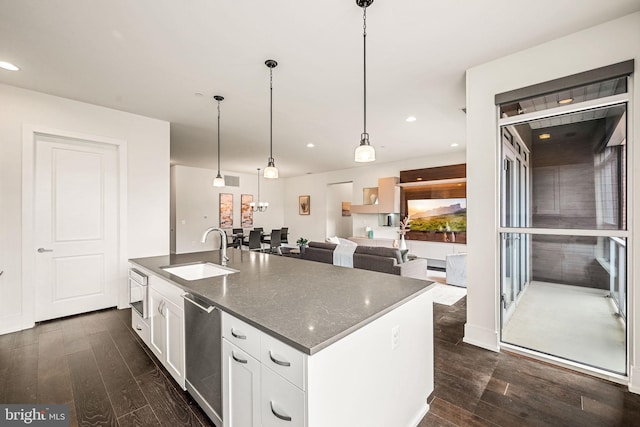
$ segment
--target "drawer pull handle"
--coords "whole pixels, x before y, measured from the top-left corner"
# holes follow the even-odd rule
[[[238,334],[236,334],[232,327],[231,332],[232,336],[238,339],[246,340],[247,339],[246,335]]]
[[[136,326],[136,330],[141,331],[142,331],[142,328],[140,326]]]
[[[273,403],[274,402],[270,401],[271,411],[276,417],[284,421],[292,421],[292,419],[291,417],[286,415],[282,415],[276,412],[274,408]]]
[[[282,361],[279,360],[273,357],[273,356],[270,350],[269,352],[269,356],[272,362],[273,362],[278,365],[282,366],[287,367],[291,366],[290,362]]]
[[[244,359],[240,359],[236,357],[234,353],[232,351],[232,357],[236,362],[244,364],[247,364],[248,361]]]

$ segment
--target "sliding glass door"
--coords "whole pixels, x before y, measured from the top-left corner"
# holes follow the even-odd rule
[[[505,128],[501,129],[502,139],[502,187],[503,200],[502,223],[509,227],[521,227],[527,225],[528,185],[528,150],[519,137],[516,130],[512,127],[511,129]],[[515,309],[519,295],[525,288],[528,282],[528,274],[527,239],[525,235],[511,234],[502,234],[502,256],[501,263],[502,281],[501,296],[503,312],[502,321],[507,321]]]
[[[499,125],[501,154],[500,174],[501,212],[499,235],[501,242],[501,342],[543,355],[548,355],[582,365],[623,375],[627,375],[627,240],[629,233],[627,226],[627,115],[626,76],[531,99],[525,99],[500,107]]]

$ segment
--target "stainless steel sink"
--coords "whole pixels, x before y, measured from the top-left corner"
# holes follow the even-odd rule
[[[171,274],[190,281],[237,273],[240,271],[208,262],[206,263],[198,263],[178,265],[172,265],[164,267],[161,267],[161,269]]]

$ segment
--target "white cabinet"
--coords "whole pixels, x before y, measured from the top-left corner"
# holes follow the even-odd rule
[[[164,299],[160,293],[154,289],[149,289],[149,303],[150,311],[149,315],[150,319],[150,338],[149,347],[160,361],[163,362],[165,358],[166,340],[166,321],[163,310]]]
[[[306,427],[305,387],[306,355],[230,315],[223,312],[222,319],[223,351],[223,417],[224,427],[251,427],[260,426],[264,427],[279,426]]]
[[[427,398],[433,390],[433,303],[431,292],[427,291],[313,354],[307,355],[225,312],[222,313],[223,357],[223,413],[224,427],[348,427],[359,426],[384,427],[389,426],[406,427],[417,426],[428,410]]]
[[[136,310],[131,310],[132,318],[132,328],[135,332],[142,340],[149,347],[150,335],[150,331],[149,322],[141,317]]]
[[[184,356],[185,352],[184,339],[184,311],[182,306],[178,306],[167,299],[164,309],[166,321],[166,342],[167,342],[165,354],[166,355],[165,366],[179,384],[184,388],[185,386],[185,369]]]
[[[150,330],[149,347],[182,388],[185,389],[184,336],[184,312],[180,289],[152,275],[151,280],[152,285],[149,290],[149,304]]]
[[[270,369],[262,364],[261,375],[260,410],[263,427],[278,427],[282,426],[301,427],[305,427],[305,394],[304,392]]]
[[[226,340],[223,340],[222,346],[223,374],[223,422],[225,427],[231,426],[258,427],[262,426],[260,414],[260,362]]]

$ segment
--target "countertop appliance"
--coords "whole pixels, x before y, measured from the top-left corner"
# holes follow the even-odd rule
[[[186,386],[187,390],[217,427],[222,427],[222,393],[221,314],[219,309],[189,293],[181,295],[185,301],[184,309],[185,315],[185,336]]]

